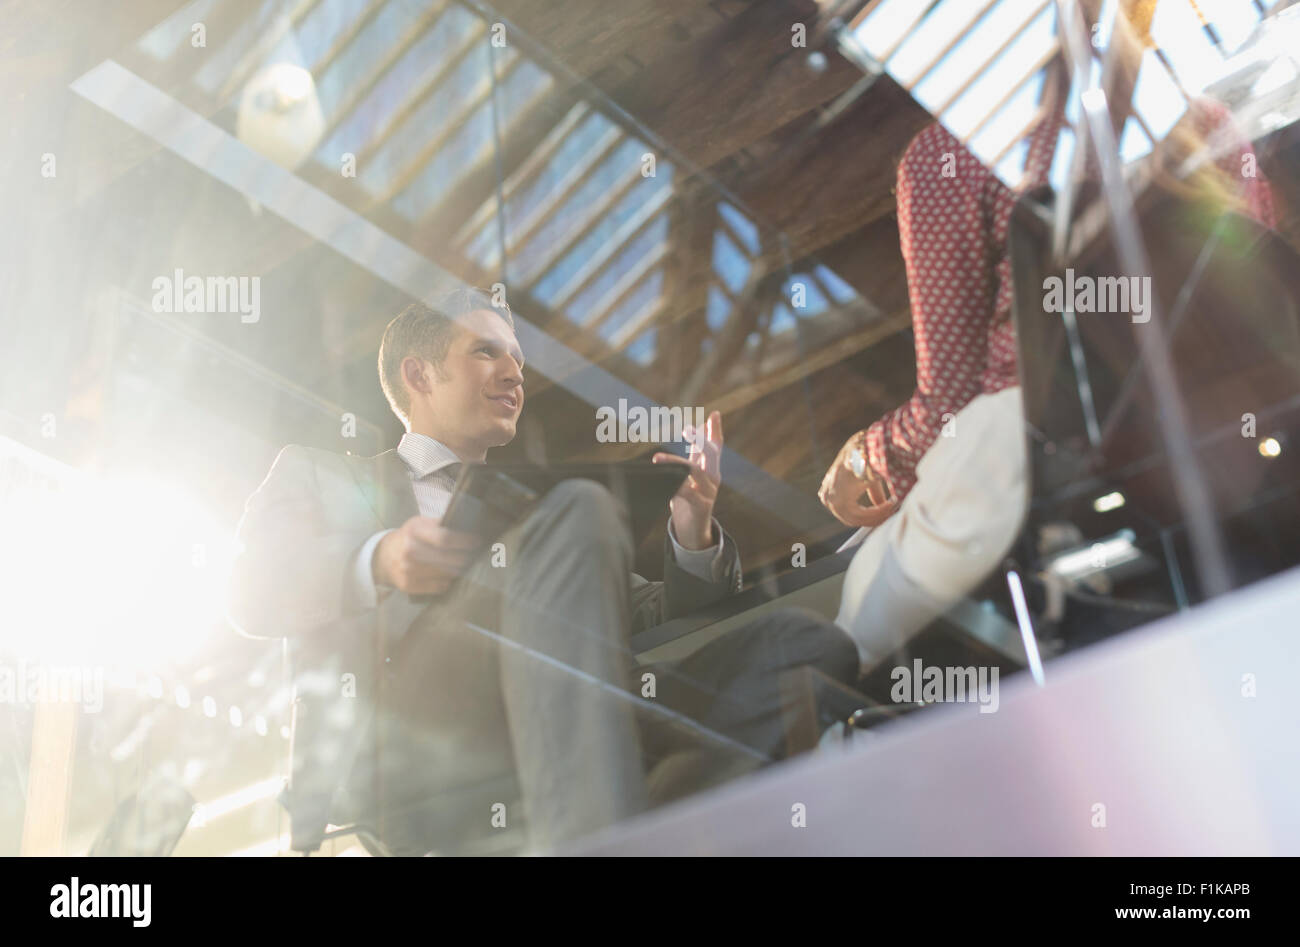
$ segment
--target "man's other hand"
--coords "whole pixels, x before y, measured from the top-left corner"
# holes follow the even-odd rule
[[[676,540],[686,550],[704,550],[718,543],[712,529],[713,510],[721,483],[720,465],[723,443],[721,415],[717,410],[709,414],[703,433],[688,427],[686,434],[692,443],[688,458],[661,452],[653,455],[652,462],[684,464],[690,468],[690,473],[670,502],[671,519]]]
[[[381,539],[372,558],[372,574],[376,583],[396,588],[410,595],[438,594],[447,590],[453,582],[464,574],[482,544],[476,536],[441,527],[439,519],[415,515]]]

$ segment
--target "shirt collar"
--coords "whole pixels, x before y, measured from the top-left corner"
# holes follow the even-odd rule
[[[450,465],[462,463],[452,450],[433,438],[419,433],[407,432],[402,437],[397,448],[398,454],[411,472],[414,479],[421,479]]]

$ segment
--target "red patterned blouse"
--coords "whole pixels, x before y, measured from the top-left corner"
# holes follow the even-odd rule
[[[915,341],[917,388],[909,400],[868,427],[866,435],[868,461],[901,501],[915,484],[917,464],[940,434],[947,414],[954,415],[981,393],[991,394],[1018,384],[1015,337],[1010,314],[1012,285],[1010,260],[1006,248],[1009,220],[1020,192],[1046,184],[1062,122],[1059,117],[1041,124],[1031,139],[1023,180],[1016,192],[1007,187],[948,131],[936,122],[917,134],[904,154],[897,173],[897,210],[902,254],[905,262]],[[1243,155],[1251,152],[1248,144],[1219,162],[1223,169],[1243,181],[1243,197],[1252,216],[1269,226],[1274,226],[1270,189],[1261,177],[1242,177]],[[1192,105],[1192,118],[1203,135],[1231,118],[1225,107],[1202,100]]]

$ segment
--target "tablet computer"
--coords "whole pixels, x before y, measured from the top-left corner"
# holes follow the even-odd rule
[[[539,500],[556,484],[568,479],[588,479],[604,485],[628,512],[634,547],[642,542],[650,532],[666,520],[669,501],[681,486],[689,472],[686,466],[678,464],[653,464],[645,460],[615,463],[588,463],[547,466],[511,464],[499,465],[471,464],[462,468],[442,521],[449,528],[477,535],[490,543],[528,514]]]

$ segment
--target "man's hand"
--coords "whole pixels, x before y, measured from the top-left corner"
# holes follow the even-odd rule
[[[846,441],[825,476],[818,493],[819,500],[838,520],[846,525],[858,527],[874,527],[883,522],[898,509],[898,500],[888,498],[889,489],[885,481],[868,465],[866,479],[858,479],[848,465],[848,457],[859,437],[856,433]],[[865,495],[869,505],[863,505],[860,501]]]
[[[436,518],[414,516],[381,539],[372,558],[372,574],[376,583],[394,587],[411,595],[440,594],[465,572],[481,545],[478,537],[444,528]]]
[[[674,463],[688,465],[690,474],[670,502],[671,519],[676,540],[684,549],[701,550],[714,546],[717,541],[712,529],[713,509],[721,482],[720,464],[723,442],[721,414],[714,410],[708,417],[704,434],[687,427],[687,436],[692,441],[688,458],[661,452],[652,456],[652,463]]]

